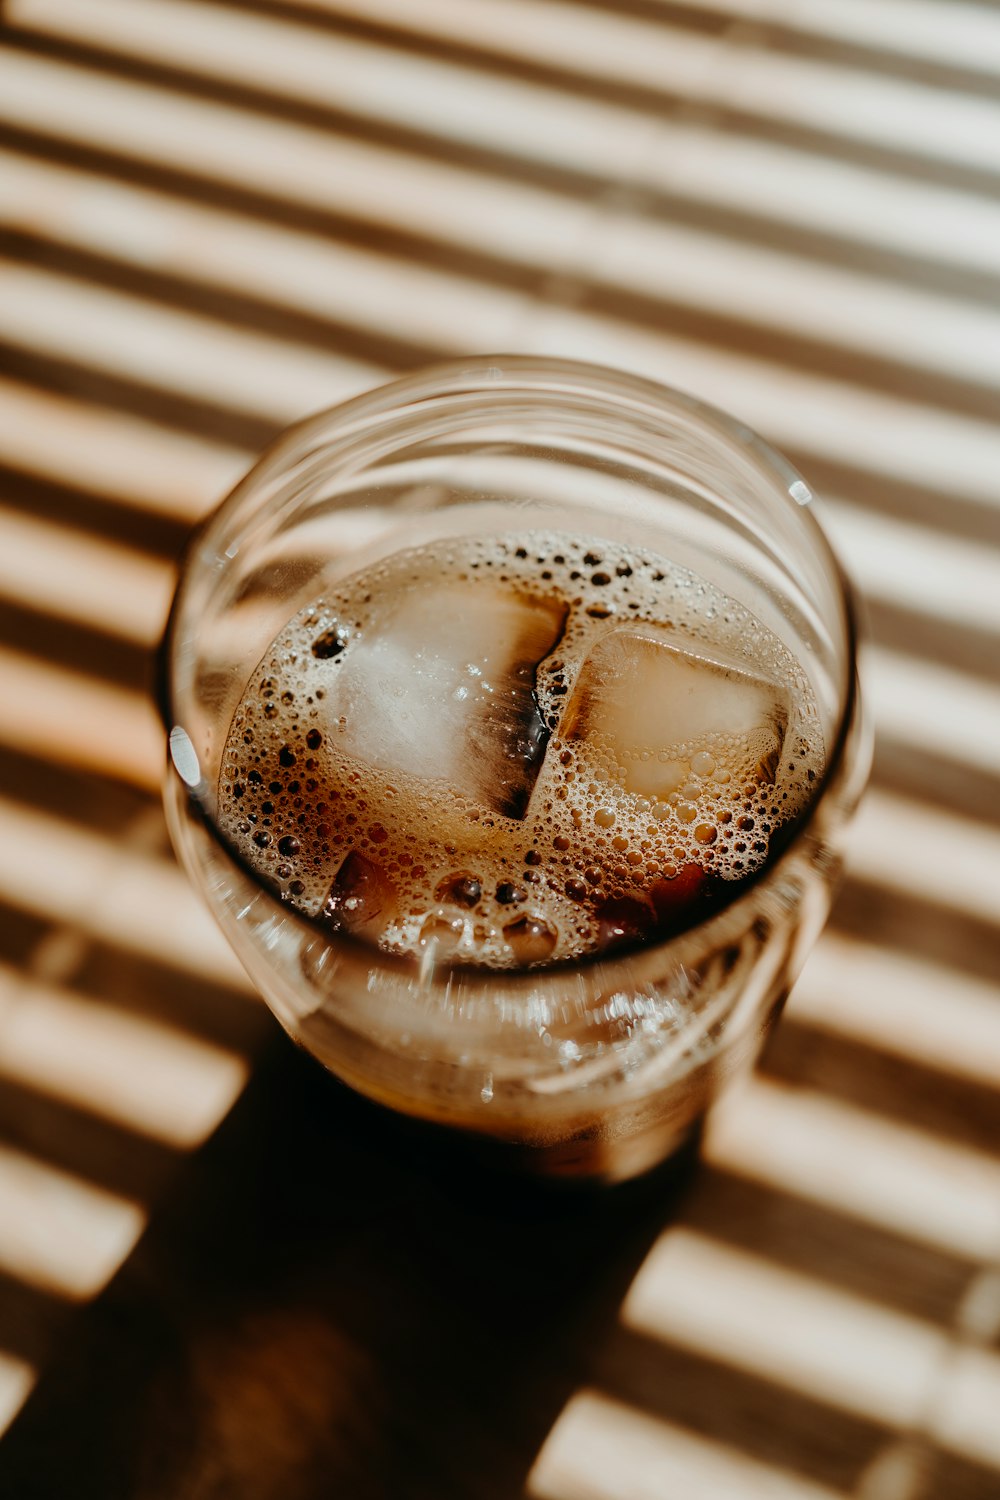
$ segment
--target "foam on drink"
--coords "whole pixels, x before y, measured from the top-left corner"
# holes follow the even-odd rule
[[[263,878],[304,914],[398,953],[427,954],[500,967],[555,961],[678,930],[726,901],[763,866],[807,804],[824,761],[822,737],[809,681],[791,654],[751,613],[703,579],[646,551],[560,535],[535,534],[442,541],[385,558],[303,609],[276,639],[252,677],[230,727],[219,784],[219,825]]]

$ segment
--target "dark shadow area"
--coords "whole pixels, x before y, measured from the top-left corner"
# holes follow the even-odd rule
[[[570,9],[586,8],[629,17],[659,25],[669,25],[724,40],[731,27],[737,29],[732,46],[743,45],[744,28],[748,23],[760,44],[773,51],[829,65],[844,66],[928,86],[981,95],[990,100],[1000,99],[1000,84],[994,72],[945,63],[907,52],[908,34],[901,27],[892,52],[880,46],[826,37],[790,20],[746,20],[721,6],[692,9],[663,0],[558,0]],[[249,0],[255,9],[277,10],[272,0]]]
[[[616,1398],[758,1460],[801,1475],[848,1495],[859,1477],[885,1443],[888,1434],[883,1426],[836,1410],[806,1394],[623,1327],[613,1332],[589,1378]]]
[[[0,464],[0,499],[6,506],[24,511],[31,517],[86,530],[96,536],[137,548],[151,555],[173,561],[179,558],[191,531],[191,524],[179,517],[149,511],[82,489],[44,479],[5,464]]]
[[[968,674],[978,676],[995,683],[1000,681],[1000,642],[995,631],[924,613],[917,609],[882,600],[869,594],[865,599],[865,607],[873,638],[877,644],[913,656],[918,656]],[[989,816],[989,799],[983,810]],[[998,551],[998,573],[1000,577],[1000,551]],[[1000,540],[1000,522],[995,529]]]
[[[151,652],[143,646],[93,624],[63,618],[48,612],[40,605],[36,608],[21,602],[8,601],[0,593],[0,646],[6,645],[33,657],[148,696],[152,689],[152,671]]]
[[[827,1208],[708,1165],[703,1168],[685,1205],[684,1223],[720,1241],[762,1257],[775,1264],[844,1289],[856,1295],[943,1326],[949,1326],[976,1267],[969,1262]],[[777,1029],[777,1039],[791,1023],[786,1018]]]
[[[802,473],[815,493],[821,497],[826,493],[864,509],[912,524],[922,525],[961,539],[982,542],[994,548],[997,544],[997,510],[994,503],[962,495],[957,487],[945,490],[860,467],[846,455],[835,460],[787,442],[782,444],[782,451]],[[914,422],[920,422],[920,410],[914,412]],[[928,417],[934,418],[933,408],[926,408]]]
[[[0,901],[0,962],[20,970],[24,968],[37,945],[55,929],[52,923],[29,912],[23,912]]]
[[[876,739],[872,782],[888,790],[924,800],[932,800],[937,807],[961,816],[971,817],[994,826],[1000,826],[1000,800],[996,774],[982,766],[949,759],[926,750],[919,744],[896,739],[883,730]]]
[[[143,1202],[157,1195],[185,1157],[176,1149],[94,1114],[88,1110],[4,1077],[0,1083],[0,1141],[112,1192]]]
[[[995,1500],[1000,1492],[1000,1474],[997,1469],[976,1463],[971,1460],[937,1451],[927,1455],[928,1496],[939,1496],[948,1500]]]
[[[5,747],[0,747],[0,782],[5,795],[31,807],[60,818],[78,828],[83,827],[111,837],[124,835],[129,823],[152,802],[149,794],[111,778],[88,773],[60,763],[58,759],[47,761],[37,753],[27,754]],[[58,894],[53,892],[53,918],[59,919]]]
[[[75,1308],[56,1295],[26,1283],[4,1271],[0,1271],[0,1348],[36,1366],[49,1357],[56,1339],[64,1331]]]
[[[0,1449],[0,1489],[24,1500],[63,1499],[68,1485],[79,1500],[172,1500],[183,1494],[304,1500],[338,1494],[412,1500],[495,1500],[517,1494],[543,1440],[579,1377],[586,1351],[614,1319],[621,1297],[655,1236],[669,1219],[688,1169],[623,1193],[552,1193],[462,1165],[463,1160],[338,1087],[311,1061],[283,1042],[274,1047],[235,1111],[190,1168],[117,1279],[79,1320],[60,1360],[43,1379]]]
[[[41,355],[0,343],[0,373],[25,385],[107,407],[211,441],[257,451],[273,439],[284,424],[197,398],[109,374],[88,365]]]
[[[998,392],[990,387],[940,374],[886,357],[881,358],[848,345],[842,347],[743,318],[630,292],[627,288],[588,282],[576,306],[582,312],[628,322],[655,334],[686,338],[750,358],[767,360],[785,367],[895,397],[983,419],[994,419],[998,405]]]
[[[148,955],[135,953],[100,941],[89,941],[85,958],[73,981],[74,992],[101,1005],[109,1004],[150,1019],[156,1019],[218,1045],[246,1052],[258,1047],[266,1034],[277,1031],[277,1026],[259,998],[245,990],[232,988],[199,976],[179,964],[176,968]]]
[[[439,352],[437,348],[319,316],[243,294],[213,283],[198,283],[146,267],[131,265],[19,232],[9,235],[10,254],[32,264],[100,286],[146,298],[167,307],[178,308],[291,343],[299,343],[401,371],[427,361]],[[253,198],[255,217],[266,203],[269,217],[288,229],[295,216],[294,207],[286,217],[284,202]],[[387,233],[377,253],[393,253],[396,259],[419,260],[402,238]],[[322,231],[314,223],[310,231],[334,239],[346,239],[331,223],[331,216],[323,215]],[[506,278],[523,282],[526,290],[535,277]],[[354,242],[371,249],[360,232]],[[147,188],[154,172],[141,173]],[[246,216],[246,202],[233,210]],[[467,266],[447,266],[467,274]],[[462,258],[457,251],[450,258],[453,262]],[[220,207],[213,193],[213,208]],[[176,182],[168,191],[177,192]]]
[[[944,967],[951,967],[994,982],[1000,969],[1000,927],[980,917],[937,902],[931,898],[894,892],[874,882],[850,876],[837,898],[830,920],[831,928],[869,942],[876,940],[883,947],[897,948],[913,957],[924,958]],[[928,879],[933,876],[933,858],[929,856]]]
[[[786,1017],[771,1039],[764,1058],[764,1070],[773,1077],[812,1088],[941,1137],[993,1154],[1000,1143],[1000,1095],[996,1088],[891,1055],[863,1043],[814,1029]]]

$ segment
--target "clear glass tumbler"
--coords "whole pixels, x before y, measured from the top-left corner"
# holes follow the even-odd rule
[[[531,1171],[613,1181],[633,1176],[664,1160],[689,1137],[726,1081],[752,1063],[830,909],[844,831],[867,777],[870,749],[859,711],[854,613],[844,577],[815,518],[810,488],[782,457],[740,423],[675,391],[607,369],[521,357],[494,357],[440,364],[304,421],[279,438],[195,536],[185,561],[164,643],[162,701],[171,752],[164,795],[175,849],[254,982],[288,1033],[354,1089],[396,1110],[464,1133]],[[219,832],[217,796],[226,734],[251,675],[289,619],[326,589],[379,557],[438,539],[515,531],[566,532],[653,551],[709,581],[745,607],[791,651],[811,682],[825,742],[825,768],[780,855],[719,911],[668,939],[541,967],[493,969],[399,957],[298,915]]]

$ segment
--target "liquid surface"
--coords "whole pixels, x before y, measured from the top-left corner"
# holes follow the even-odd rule
[[[386,558],[301,610],[274,642],[252,676],[230,727],[219,784],[220,829],[283,899],[333,930],[346,930],[391,951],[507,967],[566,959],[679,930],[719,906],[759,872],[808,803],[823,765],[823,746],[811,689],[795,658],[747,610],[692,573],[641,550],[565,536],[532,534],[444,541]]]

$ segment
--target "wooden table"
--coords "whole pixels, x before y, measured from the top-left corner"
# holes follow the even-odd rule
[[[13,1500],[288,1500],[532,1496],[540,1500],[982,1500],[1000,1493],[1000,9],[978,0],[8,0],[0,46],[0,1427],[0,1494]],[[161,741],[149,700],[150,666],[184,536],[287,421],[441,354],[506,349],[579,356],[653,375],[731,409],[786,451],[824,496],[825,518],[864,594],[873,631],[864,680],[879,723],[873,789],[853,836],[846,889],[756,1077],[710,1124],[700,1161],[627,1193],[579,1200],[524,1193],[448,1165],[330,1081],[282,1039],[171,860],[158,807]]]

